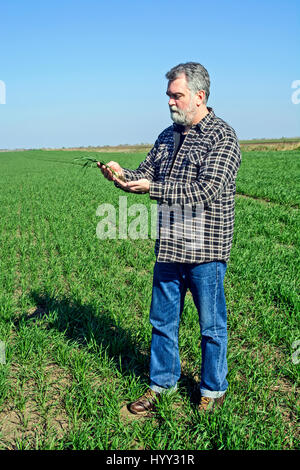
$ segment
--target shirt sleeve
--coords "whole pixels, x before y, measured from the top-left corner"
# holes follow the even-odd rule
[[[148,178],[151,182],[154,178],[155,170],[154,159],[157,151],[158,143],[156,142],[153,147],[147,155],[144,161],[142,161],[136,170],[131,170],[123,167],[124,175],[127,181],[132,181],[137,180],[143,178]]]
[[[155,169],[154,160],[157,150],[158,146],[158,139],[153,147],[147,155],[144,161],[140,163],[139,167],[135,170],[127,169],[128,168],[123,168],[124,175],[126,182],[130,181],[134,181],[140,179],[145,178],[151,181],[153,181],[155,173]],[[126,191],[126,190],[119,186],[117,182],[114,182],[115,186]]]
[[[159,182],[151,181],[150,184],[149,195],[151,199],[155,199],[161,203],[174,204],[195,204],[200,203],[205,204],[209,204],[219,197],[228,184],[234,182],[241,159],[241,155],[239,145],[236,137],[232,135],[226,135],[218,141],[208,153],[201,165],[198,178],[194,181],[188,183],[172,181]]]

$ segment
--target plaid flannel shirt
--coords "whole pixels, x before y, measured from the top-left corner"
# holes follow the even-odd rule
[[[241,159],[240,147],[234,130],[223,120],[215,116],[212,108],[208,108],[209,112],[200,122],[189,130],[178,152],[174,157],[174,134],[176,130],[176,123],[169,127],[161,133],[145,159],[136,170],[123,169],[127,182],[143,178],[150,180],[149,197],[158,202],[158,230],[155,251],[158,262],[200,263],[214,261],[228,261],[232,243],[234,224],[235,180]]]

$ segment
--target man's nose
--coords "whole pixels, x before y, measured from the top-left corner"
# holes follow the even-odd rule
[[[174,106],[175,104],[175,99],[170,97],[168,103],[169,106]]]

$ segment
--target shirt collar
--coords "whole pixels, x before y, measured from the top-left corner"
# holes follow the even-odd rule
[[[184,126],[181,125],[174,122],[173,125],[173,129],[175,132],[182,133],[184,129]]]
[[[211,107],[207,107],[208,111],[209,111],[207,115],[195,126],[200,129],[201,132],[204,132],[211,124],[211,123],[215,116],[213,109]]]

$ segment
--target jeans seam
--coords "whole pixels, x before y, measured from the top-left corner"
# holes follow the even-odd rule
[[[179,328],[180,316],[181,302],[182,294],[181,283],[179,286],[179,294],[180,296],[178,304],[179,309],[176,323],[174,325],[174,329],[173,333],[174,333],[173,337],[177,348],[178,349],[174,348],[173,360],[172,369],[172,380],[173,382],[175,378],[175,374],[176,358],[177,360],[177,357],[180,362],[179,355]]]
[[[216,264],[216,280],[215,287],[214,316],[214,325],[215,335],[218,340],[219,340],[219,336],[218,335],[216,326],[217,320],[216,321],[217,311],[217,299],[218,289],[219,271],[219,267],[217,263]],[[220,386],[221,382],[220,377],[220,363],[221,355],[219,350],[219,354],[217,362],[217,368],[218,386],[218,390],[220,390]]]
[[[172,382],[174,381],[175,373],[176,357],[176,348],[174,348],[173,358],[172,371]],[[175,342],[176,345],[176,323],[175,326],[173,333],[173,338]]]

